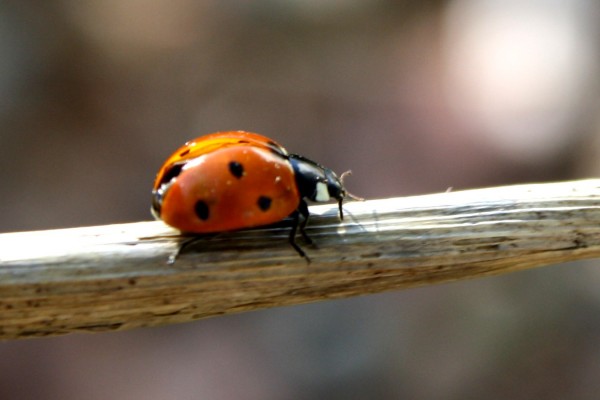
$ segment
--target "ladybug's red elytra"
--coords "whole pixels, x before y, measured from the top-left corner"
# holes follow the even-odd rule
[[[293,221],[289,239],[290,243],[300,256],[310,260],[294,239],[298,230],[307,242],[312,243],[304,229],[308,221],[309,212],[306,200],[317,202],[326,202],[332,199],[338,201],[340,218],[343,219],[342,203],[345,197],[360,199],[348,193],[343,184],[344,173],[339,177],[332,171],[304,157],[289,153],[278,143],[262,135],[241,131],[227,131],[209,134],[188,142],[169,157],[157,173],[152,192],[152,212],[155,217],[185,233],[201,234],[231,231],[271,224],[291,216]]]

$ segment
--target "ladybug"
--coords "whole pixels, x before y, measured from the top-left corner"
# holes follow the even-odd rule
[[[350,171],[338,177],[335,172],[302,156],[288,153],[285,148],[273,140],[259,134],[241,131],[226,131],[209,134],[189,141],[169,157],[160,169],[155,180],[152,193],[152,212],[155,217],[185,233],[193,234],[216,233],[273,224],[287,217],[292,217],[292,227],[289,237],[289,242],[299,255],[310,262],[309,258],[295,241],[298,229],[307,243],[313,243],[304,231],[309,219],[307,200],[314,202],[326,202],[333,199],[338,202],[340,219],[343,219],[342,201],[347,197],[363,200],[348,193],[343,184],[343,179]],[[186,243],[179,248],[179,254]]]

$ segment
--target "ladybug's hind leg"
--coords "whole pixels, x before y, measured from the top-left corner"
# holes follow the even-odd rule
[[[197,242],[201,240],[201,237],[197,236],[193,236],[191,237],[186,239],[181,242],[178,246],[177,250],[170,255],[167,261],[167,264],[172,265],[176,262],[177,258],[183,253],[185,249]]]
[[[176,262],[180,255],[187,251],[188,248],[193,246],[199,242],[209,240],[219,235],[217,234],[193,234],[180,242],[177,249],[168,257],[167,264],[172,265]]]

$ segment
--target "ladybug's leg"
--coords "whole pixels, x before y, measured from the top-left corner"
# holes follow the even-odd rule
[[[293,219],[292,226],[289,237],[289,242],[291,246],[295,249],[298,254],[302,257],[309,263],[311,262],[310,258],[305,253],[296,242],[295,238],[299,225],[304,238],[305,234],[303,229],[303,225],[305,225],[304,221],[300,224],[300,213],[298,210],[291,214]]]
[[[175,251],[168,257],[167,264],[173,265],[179,257],[182,254],[191,246],[195,245],[199,242],[209,240],[219,235],[218,233],[214,234],[193,234],[193,236],[190,236],[181,241],[176,251]]]
[[[307,203],[303,200],[302,199],[298,207],[298,211],[303,217],[303,221],[299,223],[299,229],[302,236],[305,241],[309,244],[313,244],[313,242],[308,236],[305,231],[305,228],[308,222],[310,214],[308,208]]]
[[[344,217],[343,210],[342,206],[343,198],[341,198],[338,200],[338,204],[340,220],[342,220],[343,222]]]
[[[182,254],[185,249],[196,242],[197,242],[204,238],[200,236],[193,236],[191,237],[186,239],[181,242],[178,247],[177,250],[170,255],[167,261],[167,264],[172,265],[176,262],[177,258]]]

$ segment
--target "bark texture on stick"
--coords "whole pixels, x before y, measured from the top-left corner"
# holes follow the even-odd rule
[[[558,183],[514,186],[349,203],[344,206],[347,219],[339,223],[336,205],[311,207],[312,218],[307,231],[318,247],[301,244],[312,259],[311,264],[300,258],[287,242],[289,227],[284,223],[280,226],[217,235],[201,240],[181,256],[174,265],[167,265],[166,260],[184,238],[160,222],[147,222],[46,231],[0,234],[0,339],[24,338],[85,331],[90,332],[124,329],[189,321],[216,315],[351,296],[470,278],[600,256],[600,179]]]

